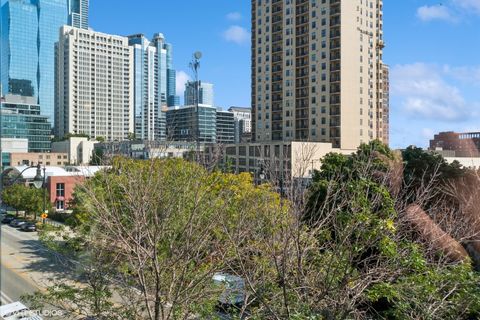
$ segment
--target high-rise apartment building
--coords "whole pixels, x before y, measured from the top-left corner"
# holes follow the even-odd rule
[[[128,138],[130,134],[134,132],[134,117],[133,88],[134,84],[133,69],[133,49],[129,45],[129,38],[66,26],[65,26],[60,29],[59,40],[56,46],[55,91],[55,130],[56,137],[62,137],[69,133],[76,134],[86,134],[92,138],[102,137],[109,141],[120,141]]]
[[[1,26],[0,67],[0,77],[2,86],[2,94],[11,94],[36,97],[42,115],[50,116],[50,121],[53,122],[54,116],[54,83],[55,79],[54,70],[54,48],[57,41],[59,28],[64,25],[73,24],[88,29],[88,0],[7,0],[2,1],[0,21]]]
[[[388,65],[384,64],[380,80],[379,89],[380,89],[378,93],[379,97],[378,102],[379,103],[378,110],[379,114],[377,117],[378,121],[377,126],[378,129],[383,130],[377,134],[378,139],[387,145],[389,145],[390,139],[390,104],[390,100],[389,91],[390,93],[389,69]]]
[[[70,21],[70,25],[75,27],[84,29],[88,29],[89,25],[89,20],[88,16],[89,8],[89,0],[69,0]]]
[[[199,81],[198,87],[199,93],[199,99],[198,103],[206,105],[214,106],[214,99],[213,84]],[[185,84],[184,101],[184,105],[195,105],[196,101],[195,96],[195,89],[196,81],[189,81]]]
[[[378,137],[378,126],[383,127],[382,120],[377,119],[378,109],[384,106],[379,101],[383,88],[381,81],[384,70],[382,61],[383,39],[383,0],[252,0],[252,138],[256,141],[283,141],[296,140],[318,142],[331,142],[335,148],[354,149],[362,142],[367,142]]]
[[[233,113],[235,122],[235,143],[239,143],[242,142],[243,138],[247,138],[247,140],[251,139],[251,108],[241,107],[231,107],[227,110]]]
[[[134,95],[135,113],[135,134],[137,139],[148,140],[165,140],[166,136],[166,118],[165,111],[166,107],[170,105],[175,106],[176,101],[175,94],[176,89],[175,85],[176,79],[173,67],[172,46],[166,43],[163,35],[157,32],[151,42],[142,34],[133,35],[129,37],[129,44],[133,48],[134,60],[133,69],[135,94]]]

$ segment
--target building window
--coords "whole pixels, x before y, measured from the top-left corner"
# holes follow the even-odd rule
[[[65,184],[63,183],[57,183],[56,186],[56,196],[59,197],[64,197],[65,195]]]
[[[64,210],[65,208],[65,204],[64,200],[57,200],[56,203],[56,209],[59,210]]]

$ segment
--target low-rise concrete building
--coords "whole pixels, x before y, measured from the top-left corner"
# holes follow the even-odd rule
[[[69,164],[68,155],[67,153],[30,153],[10,153],[10,166],[18,166],[27,165],[25,166],[35,165],[39,164],[47,166],[57,166],[61,167],[65,166]]]
[[[99,150],[104,159],[108,160],[115,156],[121,156],[136,159],[170,158],[187,158],[189,154],[196,151],[197,149],[196,143],[192,142],[176,142],[154,141],[130,141],[112,142],[98,143],[95,145],[95,149]]]
[[[349,155],[357,151],[355,150],[333,148],[331,143],[307,142],[292,141],[290,142],[284,142],[244,143],[221,146],[217,145],[207,145],[206,152],[207,161],[218,164],[225,169],[230,170],[236,173],[249,172],[253,174],[258,181],[260,173],[265,174],[267,179],[311,179],[314,170],[319,170],[321,166],[321,159],[327,154],[332,152]]]
[[[6,167],[11,165],[11,158],[10,154],[13,153],[27,153],[28,151],[28,139],[5,138],[1,138],[0,142],[2,147],[2,156],[1,154],[2,167]]]
[[[90,163],[92,156],[95,144],[99,142],[85,137],[71,137],[66,140],[62,141],[52,142],[52,152],[62,153],[66,153],[68,156],[68,160],[69,164],[78,165],[86,165]]]
[[[452,163],[455,161],[459,162],[463,167],[476,170],[480,169],[480,157],[444,157],[445,159],[448,163]]]

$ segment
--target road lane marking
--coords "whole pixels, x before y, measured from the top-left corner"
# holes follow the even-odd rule
[[[0,303],[3,305],[4,304],[9,304],[14,302],[13,299],[12,299],[9,297],[4,292],[0,292],[0,301],[1,299]]]
[[[38,290],[45,290],[41,288],[40,288],[38,283],[32,278],[26,275],[32,271],[26,271],[28,270],[16,268],[2,261],[1,265],[25,281],[34,288]]]

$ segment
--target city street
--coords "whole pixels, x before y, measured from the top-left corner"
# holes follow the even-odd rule
[[[57,256],[42,246],[38,239],[37,232],[29,233],[23,232],[6,225],[2,225],[0,231],[1,249],[0,247],[1,259],[0,292],[1,303],[5,304],[20,300],[22,295],[34,293],[35,291],[44,290],[52,279],[59,278],[68,278],[68,273],[67,268],[63,266],[61,259]]]

